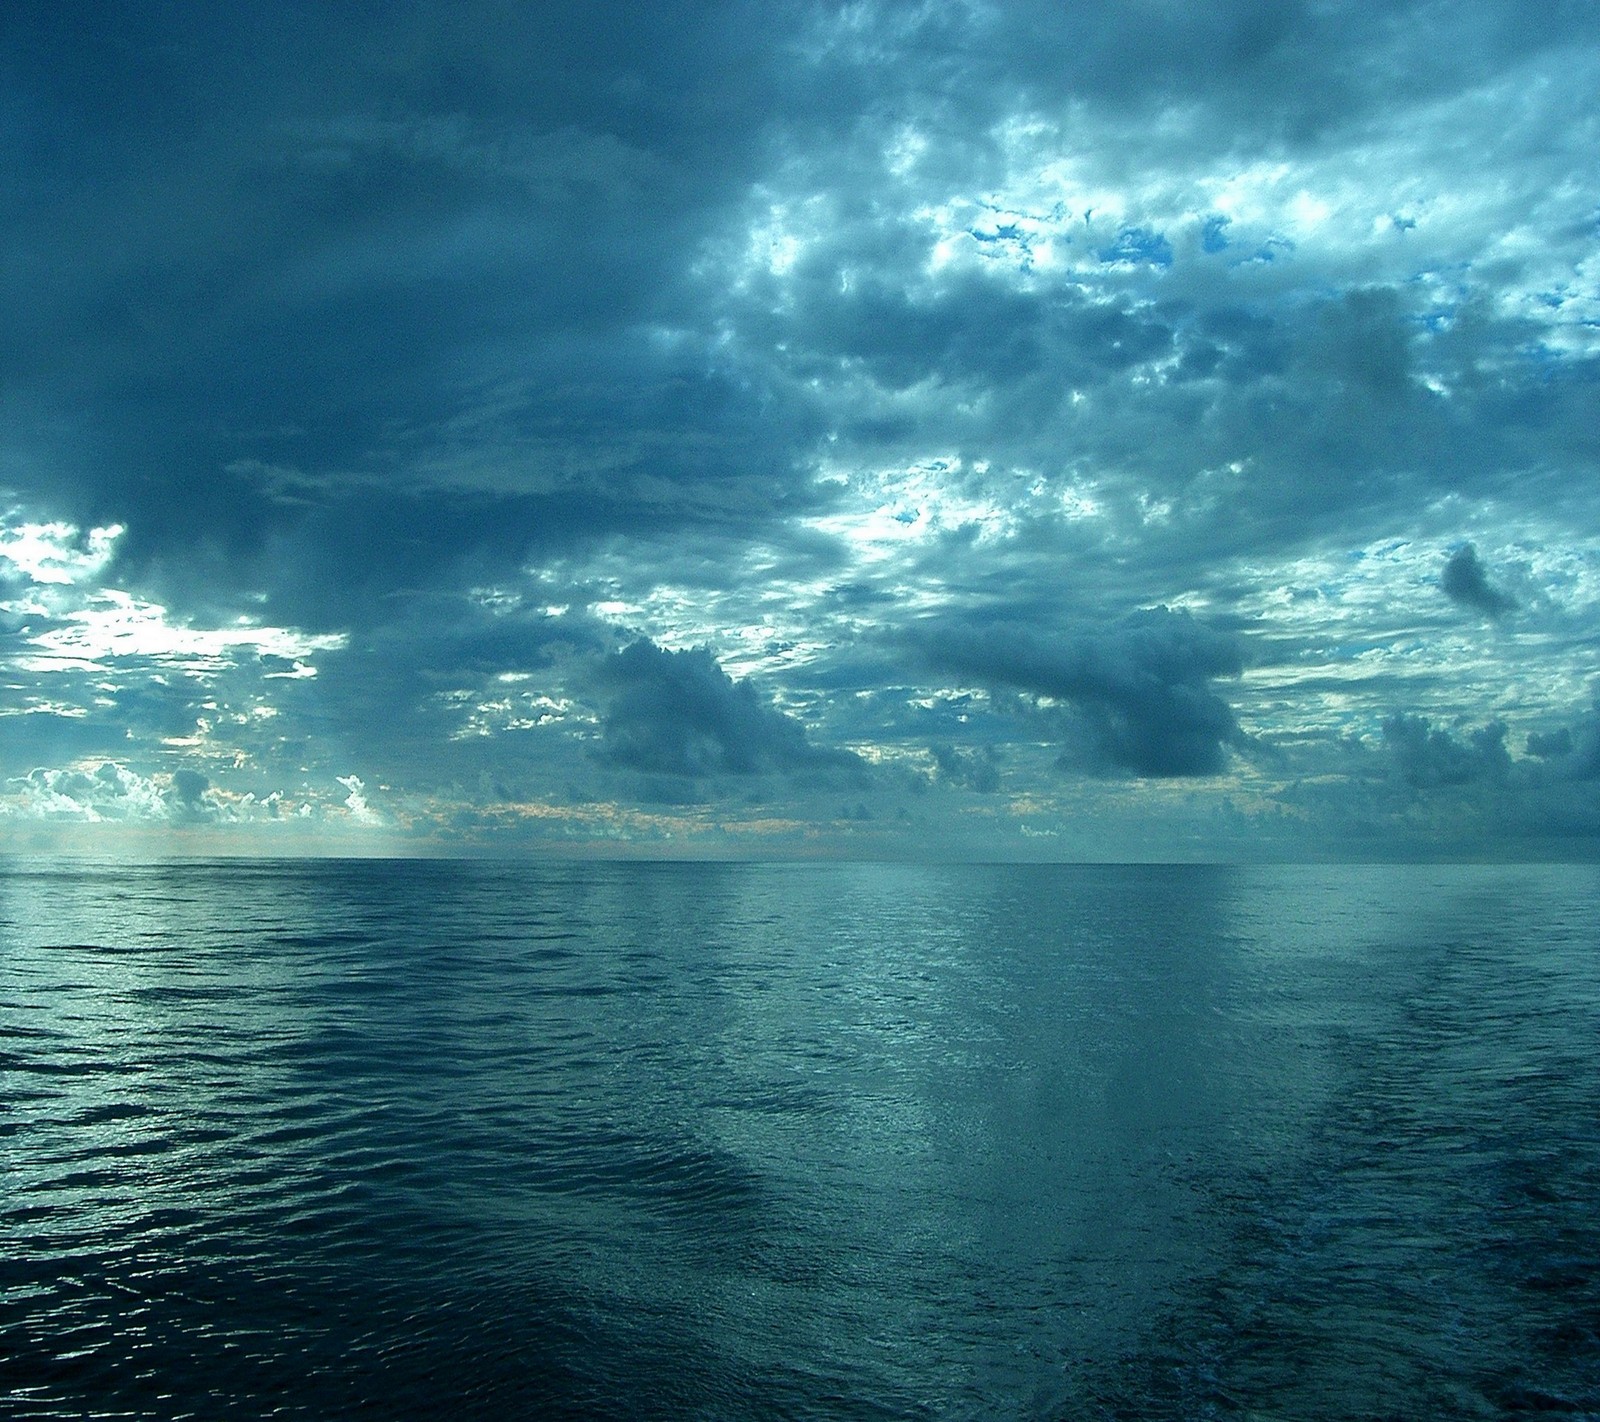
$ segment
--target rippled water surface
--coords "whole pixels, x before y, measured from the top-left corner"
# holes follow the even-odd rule
[[[0,864],[0,1417],[1480,1418],[1600,1414],[1600,878],[1593,868],[1300,869],[182,862],[136,866],[16,860]]]

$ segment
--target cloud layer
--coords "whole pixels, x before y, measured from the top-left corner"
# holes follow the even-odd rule
[[[1600,21],[1590,6],[1219,4],[609,4],[578,11],[420,2],[378,15],[20,3],[0,23],[8,258],[0,275],[0,815],[41,842],[149,832],[203,846],[475,851],[535,846],[647,852],[1178,856],[1589,854],[1599,605],[1600,194],[1593,179]]]

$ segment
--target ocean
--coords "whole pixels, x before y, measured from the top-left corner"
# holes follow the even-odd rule
[[[1600,1419],[1600,871],[1593,867],[1169,867],[181,861],[137,864],[0,860],[0,1418],[1505,1418],[1552,1414]]]

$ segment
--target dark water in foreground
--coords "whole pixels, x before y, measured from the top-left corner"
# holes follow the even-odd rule
[[[1600,873],[1591,868],[1244,869],[202,863],[133,866],[0,864],[0,1417],[1467,1418],[1600,1414]]]

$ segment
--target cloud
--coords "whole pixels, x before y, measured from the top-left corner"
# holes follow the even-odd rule
[[[1292,812],[1281,828],[1299,831],[1307,845],[1321,844],[1324,852],[1440,857],[1514,855],[1519,857],[1590,858],[1600,829],[1600,805],[1593,784],[1600,775],[1600,713],[1589,710],[1567,725],[1529,735],[1526,756],[1514,754],[1505,721],[1441,723],[1437,718],[1413,712],[1395,712],[1384,718],[1377,738],[1346,741],[1341,748],[1342,761],[1320,760],[1305,778],[1281,791],[1280,802]]]
[[[1382,727],[1384,744],[1403,783],[1416,790],[1430,790],[1505,778],[1511,764],[1506,746],[1507,729],[1502,722],[1492,722],[1461,737],[1430,724],[1427,718],[1397,714],[1386,719]]]
[[[812,746],[801,723],[762,699],[751,682],[730,679],[705,648],[673,652],[641,639],[599,661],[588,678],[588,687],[601,706],[601,738],[595,754],[603,763],[648,774],[692,778],[860,768],[850,753]]]
[[[146,821],[166,818],[168,805],[156,784],[111,762],[104,762],[93,771],[36,769],[25,776],[7,782],[5,804],[13,814],[19,813],[51,819],[112,820]]]
[[[1571,754],[1574,748],[1574,742],[1570,730],[1564,726],[1550,732],[1531,732],[1527,738],[1527,750],[1530,755],[1543,759],[1555,759],[1565,757]]]
[[[211,795],[208,777],[185,767],[157,777],[146,777],[122,764],[105,761],[90,769],[61,769],[39,768],[5,783],[5,794],[0,799],[0,813],[57,820],[134,825],[170,824],[188,825],[215,821],[221,808]]]
[[[1236,676],[1243,670],[1243,652],[1236,638],[1208,627],[1187,613],[1162,607],[1140,611],[1104,628],[1072,632],[1051,641],[1032,628],[1013,625],[965,626],[935,631],[921,639],[922,651],[931,668],[1070,706],[1078,718],[1072,732],[1084,740],[1067,748],[1069,756],[1082,755],[1093,768],[1153,777],[1207,776],[1221,772],[1227,764],[1227,749],[1243,740],[1233,709],[1210,686],[1215,679]]]
[[[0,283],[0,314],[10,334],[0,368],[9,392],[7,478],[26,499],[84,527],[121,510],[120,573],[181,617],[254,609],[317,629],[382,619],[383,599],[416,586],[441,587],[632,529],[762,519],[804,491],[805,406],[725,368],[685,275],[707,230],[746,189],[791,63],[769,29],[787,17],[732,7],[611,6],[604,24],[424,6],[381,23],[345,15],[311,47],[226,7],[178,36],[162,18],[120,11],[117,48],[79,45],[75,22],[23,7],[21,51],[37,60],[13,70],[19,129],[55,135],[49,200],[19,202],[13,213],[28,267]]]
[[[1549,732],[1531,732],[1526,739],[1528,754],[1543,762],[1544,775],[1550,780],[1580,785],[1600,779],[1600,699],[1595,705],[1577,718],[1572,726],[1559,726]]]
[[[12,814],[127,816],[141,795],[98,778],[107,763],[195,832],[289,819],[329,833],[460,834],[744,834],[908,851],[932,843],[1071,853],[1116,823],[1139,853],[1190,853],[1206,825],[1268,840],[1291,822],[1374,826],[1372,843],[1583,825],[1595,742],[1584,700],[1595,671],[1600,368],[1592,184],[1600,9],[1418,0],[902,4],[411,6],[284,27],[225,3],[192,25],[160,7],[14,6],[4,70],[8,260],[0,274],[0,765]]]
[[[337,776],[336,781],[348,792],[343,804],[353,822],[364,825],[377,825],[382,823],[382,818],[368,803],[365,784],[357,775]]]
[[[1492,584],[1473,544],[1465,543],[1451,554],[1440,577],[1440,588],[1450,600],[1460,606],[1479,612],[1492,619],[1498,619],[1516,608],[1518,603],[1512,596]]]
[[[964,787],[983,794],[993,793],[1000,788],[1001,779],[997,753],[992,745],[969,750],[942,743],[935,743],[928,748],[934,761],[939,782]]]
[[[209,777],[185,767],[172,772],[169,799],[172,804],[189,810],[200,804],[206,791],[210,788]]]

